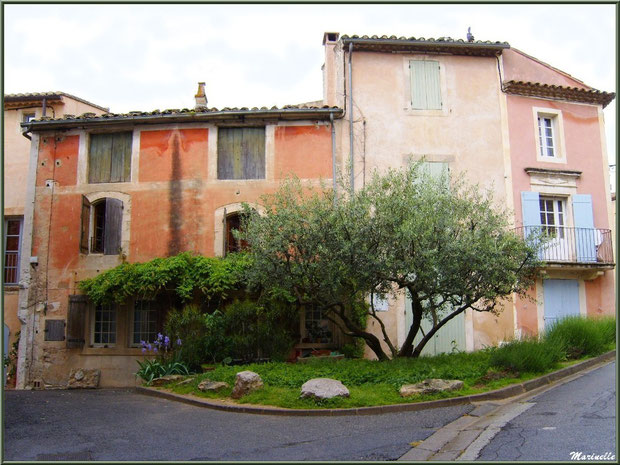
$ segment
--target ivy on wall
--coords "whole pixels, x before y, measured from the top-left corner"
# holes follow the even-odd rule
[[[156,258],[146,263],[125,263],[104,272],[95,277],[81,281],[77,287],[96,304],[120,304],[132,297],[142,298],[155,295],[161,291],[174,291],[181,300],[190,301],[197,292],[209,299],[215,296],[225,298],[228,292],[233,291],[242,286],[244,273],[250,263],[249,257],[244,253],[227,255],[225,258],[207,257],[184,252],[176,256],[165,258]]]

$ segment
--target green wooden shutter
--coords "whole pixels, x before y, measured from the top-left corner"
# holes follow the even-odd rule
[[[265,179],[265,127],[253,128],[220,128],[218,131],[218,179]]]
[[[108,182],[110,175],[111,153],[111,146],[112,142],[111,135],[107,134],[90,134],[89,157],[89,183],[99,183]]]
[[[411,93],[412,109],[442,109],[441,97],[440,74],[440,66],[438,61],[424,60],[411,60],[410,65]]]
[[[87,296],[83,295],[70,295],[66,329],[66,348],[79,348],[83,346],[85,342],[85,319],[87,308]]]
[[[120,182],[130,181],[131,160],[132,132],[123,132],[125,133],[103,134],[90,134],[89,157],[89,183]]]
[[[122,210],[123,206],[122,201],[112,198],[106,198],[104,233],[104,255],[115,255],[119,253],[121,245]]]
[[[90,210],[91,204],[85,196],[82,196],[81,228],[80,239],[80,252],[86,254],[89,252],[89,242],[90,220]]]
[[[111,162],[109,182],[125,182],[130,180],[131,155],[132,137],[132,133],[129,132],[114,134],[111,143]]]

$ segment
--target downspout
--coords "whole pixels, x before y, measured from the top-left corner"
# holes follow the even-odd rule
[[[48,99],[44,98],[42,100],[42,117],[45,117],[46,115],[47,104],[47,100]]]
[[[333,113],[330,112],[331,133],[332,149],[332,173],[333,181],[334,203],[337,199],[337,186],[336,163],[336,146],[335,131],[334,118]]]
[[[353,44],[351,41],[349,44],[349,59],[348,63],[349,85],[349,108],[350,144],[350,183],[351,193],[355,192],[354,191],[354,157],[353,134],[353,103],[352,68],[352,60]]]

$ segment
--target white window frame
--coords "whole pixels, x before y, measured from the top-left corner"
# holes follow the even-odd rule
[[[539,211],[542,228],[546,231],[551,231],[553,235],[560,239],[564,239],[566,235],[565,228],[568,227],[567,222],[567,205],[566,198],[539,195]],[[548,223],[549,215],[553,218],[553,224]],[[551,205],[551,210],[546,208]]]
[[[90,338],[90,344],[92,347],[107,348],[115,347],[118,342],[119,313],[117,305],[98,305],[92,306],[91,311]],[[95,342],[95,329],[98,307],[102,307],[106,311],[112,311],[114,314],[114,331],[108,330],[106,334],[114,334],[114,342]],[[104,333],[100,329],[99,333]]]
[[[140,335],[138,343],[134,341],[135,329],[135,320],[136,312],[139,311],[149,313],[154,311],[155,317],[155,327],[157,324],[158,314],[159,310],[156,305],[156,301],[151,299],[136,299],[134,302],[131,313],[129,332],[129,347],[141,347],[140,340],[143,340],[148,343],[152,343],[156,337],[158,332],[157,327],[155,330],[155,338],[150,338],[144,339],[142,334],[147,334],[140,331],[139,333]],[[143,308],[137,309],[136,306],[139,303],[146,303],[150,304],[150,308],[146,309]]]
[[[535,138],[537,161],[543,162],[560,163],[566,163],[565,144],[562,111],[554,109],[534,107],[533,112],[535,132]],[[541,121],[550,120],[551,138],[551,144],[548,143],[548,138],[544,134],[544,130],[541,126]],[[553,151],[553,155],[547,155],[550,147]]]

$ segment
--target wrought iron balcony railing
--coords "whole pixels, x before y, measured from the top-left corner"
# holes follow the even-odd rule
[[[607,229],[589,228],[577,228],[558,226],[526,226],[515,229],[523,238],[532,235],[547,235],[545,242],[540,251],[540,259],[547,262],[599,265],[614,265],[611,230]]]

